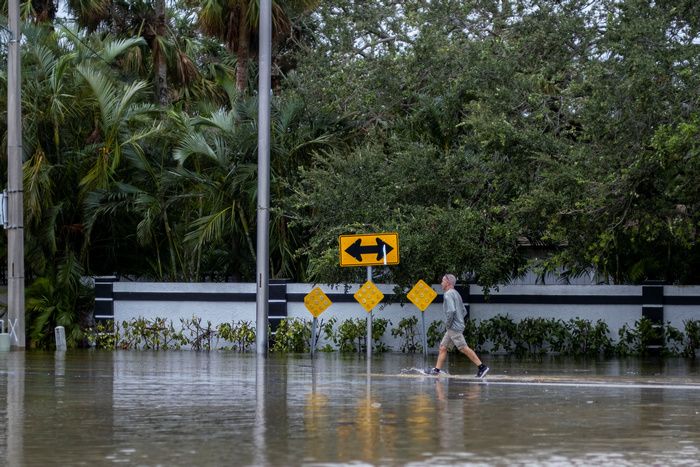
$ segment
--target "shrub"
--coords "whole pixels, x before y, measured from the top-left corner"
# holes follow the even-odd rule
[[[670,347],[666,347],[667,340],[667,336],[671,336],[672,340],[678,339],[679,331],[669,325],[655,325],[649,318],[644,317],[636,321],[633,328],[625,324],[619,331],[619,340],[616,349],[617,354],[621,356],[636,355],[645,356],[650,354],[649,346],[659,342],[663,345],[661,352],[664,354],[674,354]]]
[[[517,355],[542,355],[550,351],[559,352],[563,345],[565,338],[566,329],[561,321],[556,319],[534,318],[525,318],[516,324],[515,331],[511,336],[514,346],[514,353]],[[510,324],[506,322],[507,325],[506,332],[510,330]]]
[[[518,329],[516,323],[507,315],[499,315],[481,322],[481,324],[485,338],[492,343],[492,352],[498,352],[501,348],[507,353],[512,353],[515,349],[514,341]]]
[[[700,349],[700,320],[684,320],[684,326],[686,337],[683,353],[686,356],[694,359],[696,356],[696,350]]]
[[[590,321],[578,318],[574,318],[569,320],[565,325],[567,336],[566,342],[562,351],[565,354],[579,356],[593,356],[601,354],[608,355],[613,351],[613,344],[609,335],[610,331],[606,323],[599,319],[594,326]]]
[[[413,316],[402,318],[399,322],[397,328],[392,329],[391,332],[392,336],[397,337],[401,339],[400,350],[404,353],[409,353],[422,352],[422,345],[418,343],[417,338],[418,333],[417,328],[418,319],[414,314]]]
[[[107,320],[103,322],[99,322],[93,327],[86,328],[84,332],[90,346],[99,349],[110,350],[114,350],[118,334],[118,330],[115,330],[115,325],[114,320]]]
[[[441,340],[445,332],[445,328],[444,324],[441,320],[437,320],[432,322],[429,327],[426,333],[427,335],[427,341],[428,347],[432,348],[438,344]]]
[[[165,318],[156,318],[152,321],[145,318],[139,317],[115,325],[112,349],[115,348],[127,350],[167,350],[178,349],[189,343],[182,331],[176,331],[170,321]],[[101,331],[102,337],[95,337],[95,342],[106,340],[105,331]]]
[[[224,349],[233,350],[240,352],[245,352],[254,344],[256,337],[256,332],[255,327],[252,322],[244,321],[239,321],[236,323],[222,323],[218,325],[216,329],[218,338],[234,344],[232,347],[224,347]]]
[[[287,352],[300,353],[310,351],[309,343],[311,338],[311,326],[309,322],[305,320],[297,318],[286,318],[281,320],[275,332],[271,351],[276,352]]]
[[[193,316],[192,320],[180,318],[183,332],[190,332],[187,341],[193,350],[211,350],[211,345],[212,341],[215,336],[215,330],[212,326],[211,322],[208,320],[206,326],[202,326],[202,321],[200,317]]]

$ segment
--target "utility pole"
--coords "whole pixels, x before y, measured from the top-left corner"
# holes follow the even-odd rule
[[[256,351],[258,355],[266,355],[268,350],[269,272],[269,223],[270,193],[270,100],[271,78],[271,0],[260,0],[259,29],[259,51],[258,116],[258,180],[257,203],[257,246],[256,269]]]
[[[7,187],[8,199],[8,220],[7,224],[8,252],[8,314],[11,348],[21,350],[25,349],[25,309],[24,286],[24,246],[23,213],[22,134],[21,109],[21,70],[20,47],[21,34],[20,27],[19,0],[8,0],[8,23],[10,35],[8,50],[8,98],[7,119],[8,183]]]

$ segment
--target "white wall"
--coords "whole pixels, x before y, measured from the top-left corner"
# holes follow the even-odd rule
[[[667,305],[664,305],[664,321],[681,330],[684,330],[684,321],[691,320],[696,320],[700,319],[700,306],[694,305]],[[700,286],[664,286],[664,297],[675,297],[681,298],[686,297],[696,297],[700,296]]]
[[[180,324],[180,319],[190,319],[194,316],[201,318],[203,322],[210,321],[215,325],[223,322],[250,321],[255,321],[256,307],[255,301],[247,302],[187,301],[178,299],[170,301],[140,300],[114,300],[114,320],[120,322],[137,317],[152,319],[157,317],[170,319],[176,325]],[[255,294],[255,284],[251,283],[159,283],[137,282],[114,282],[113,287],[113,293],[127,292],[134,293],[169,293],[176,299],[178,294],[189,293],[204,293],[213,295],[223,293],[248,293]]]
[[[600,319],[607,323],[613,337],[617,336],[618,330],[625,324],[632,325],[641,318],[641,305],[616,305],[612,304],[602,305],[567,304],[533,304],[485,303],[483,304],[471,304],[470,309],[472,318],[478,321],[489,319],[497,315],[509,315],[516,323],[525,318],[556,318],[566,321],[575,318],[581,318],[586,319],[594,323]],[[498,296],[507,295],[542,296],[641,296],[641,286],[573,285],[511,285],[509,286],[500,286],[498,290],[491,291],[494,302]]]
[[[608,323],[613,339],[617,337],[618,330],[625,324],[631,326],[642,317],[640,304],[550,304],[498,303],[498,299],[505,296],[538,297],[558,296],[607,297],[637,297],[641,300],[642,286],[576,285],[508,285],[490,291],[490,300],[480,304],[481,289],[473,285],[470,289],[473,299],[470,305],[471,318],[480,321],[499,315],[508,315],[516,322],[526,318],[556,318],[566,321],[573,318],[582,318],[594,322],[600,319]],[[215,325],[225,322],[249,321],[254,323],[256,318],[255,300],[234,302],[176,299],[179,294],[195,293],[200,294],[242,293],[254,297],[256,284],[248,283],[160,283],[114,282],[113,291],[117,297],[114,302],[114,319],[119,322],[138,317],[153,319],[157,317],[170,319],[177,328],[181,319],[189,319],[196,316]],[[421,325],[420,312],[411,302],[403,304],[379,304],[373,312],[373,317],[389,319],[395,328],[403,317],[417,315],[419,330]],[[368,314],[356,301],[335,302],[319,318],[325,321],[335,316],[339,323],[350,318],[365,318]],[[664,320],[683,331],[683,321],[700,319],[700,307],[695,305],[664,305]],[[664,286],[664,295],[669,301],[674,297],[700,297],[700,286]],[[312,316],[306,309],[303,301],[287,301],[287,316],[311,320]],[[119,293],[153,293],[168,294],[168,301],[149,300],[119,299]],[[327,294],[347,294],[350,298],[362,284],[346,286],[318,285]],[[426,329],[433,321],[443,319],[441,303],[432,303],[425,312]],[[287,294],[306,295],[317,285],[310,284],[289,283],[287,287]],[[400,343],[390,335],[391,325],[384,338],[386,344],[396,349]],[[393,285],[376,284],[384,294],[393,294]],[[432,285],[434,290],[441,292],[439,285]]]

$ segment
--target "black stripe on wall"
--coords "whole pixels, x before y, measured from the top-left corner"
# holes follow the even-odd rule
[[[256,302],[256,293],[213,293],[191,292],[114,292],[114,300],[127,301],[198,301],[221,302]]]
[[[472,294],[470,297],[470,303],[479,304],[489,303],[490,304],[541,304],[564,305],[639,305],[643,304],[643,300],[641,296],[606,295],[507,295],[491,295],[487,298],[482,295],[476,295]]]
[[[664,296],[663,304],[666,305],[696,305],[696,306],[700,305],[700,297],[696,296]]]
[[[465,302],[473,304],[520,304],[527,305],[531,304],[554,305],[644,305],[644,296],[618,295],[527,295],[520,294],[504,295],[489,295],[488,299],[481,294],[472,294],[465,298]],[[256,302],[256,293],[225,293],[177,292],[113,292],[114,300],[127,301],[167,301],[242,302]],[[700,306],[700,296],[663,296],[663,304],[669,305]],[[355,303],[354,294],[337,293],[326,293],[330,300],[335,303]],[[305,294],[297,293],[289,293],[285,295],[288,302],[303,302]],[[385,294],[387,301],[396,299],[394,294]],[[436,297],[434,303],[442,303],[442,293]]]

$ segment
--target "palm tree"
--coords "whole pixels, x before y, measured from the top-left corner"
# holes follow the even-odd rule
[[[242,140],[237,129],[238,116],[235,110],[226,111],[222,109],[214,112],[207,117],[189,118],[182,131],[174,157],[180,167],[173,173],[181,178],[186,185],[186,193],[200,214],[190,222],[190,229],[185,239],[198,254],[199,258],[208,251],[224,242],[232,255],[249,262],[255,258],[251,232],[251,210],[254,205],[251,183],[255,186],[254,166],[249,155],[254,149],[250,141]]]
[[[140,102],[140,93],[148,87],[145,81],[136,81],[127,85],[123,85],[111,80],[108,74],[95,67],[81,64],[77,68],[79,74],[84,78],[92,92],[92,97],[96,103],[95,114],[95,127],[93,133],[92,144],[87,147],[87,152],[92,152],[94,163],[88,172],[81,181],[81,185],[88,190],[99,188],[107,188],[121,163],[123,153],[130,157],[141,157],[142,149],[139,142],[158,131],[158,124],[153,118],[157,109],[151,105]],[[133,41],[121,41],[126,48]]]
[[[244,94],[248,84],[248,66],[250,58],[256,56],[256,47],[258,38],[259,10],[259,0],[205,0],[200,2],[201,6],[199,13],[199,25],[204,33],[221,39],[237,57],[236,70],[236,88],[240,94]],[[272,19],[273,41],[277,40],[289,33],[291,29],[291,18],[295,15],[303,13],[308,11],[318,4],[318,0],[272,0]]]
[[[24,73],[33,78],[24,82],[22,95],[23,117],[23,149],[25,161],[23,165],[25,202],[26,273],[28,278],[43,275],[56,256],[61,256],[72,247],[71,243],[79,234],[79,204],[72,187],[79,171],[73,148],[82,144],[89,132],[83,122],[87,108],[79,97],[84,86],[75,71],[75,65],[78,55],[69,45],[61,30],[53,31],[41,26],[25,24],[23,30],[26,40],[22,57]]]
[[[199,197],[201,204],[201,215],[193,221],[186,238],[198,251],[210,251],[213,245],[227,243],[230,251],[250,262],[239,267],[251,270],[255,260],[254,238],[257,185],[257,167],[255,160],[257,145],[257,101],[253,98],[240,100],[232,111],[218,110],[208,116],[192,119],[182,135],[174,156],[181,166],[177,172],[188,184],[187,192]],[[282,204],[295,184],[299,167],[308,163],[314,151],[336,147],[340,144],[331,127],[319,127],[307,120],[304,107],[297,101],[282,101],[274,99],[272,113],[272,146],[271,188],[273,195],[273,204],[270,215],[271,237],[271,276],[276,277],[293,277],[300,269],[295,253],[304,239],[304,235],[290,226],[289,210]]]
[[[141,250],[133,254],[120,249],[115,255],[118,267],[135,275],[144,275],[159,280],[193,280],[195,276],[190,267],[193,255],[184,245],[185,227],[191,215],[191,208],[188,202],[189,197],[180,177],[173,173],[173,161],[171,155],[174,134],[178,134],[185,123],[181,112],[170,111],[163,122],[164,130],[143,142],[144,151],[139,153],[137,158],[129,158],[130,171],[121,174],[123,181],[112,184],[108,189],[97,189],[87,194],[85,202],[86,231],[105,230],[105,224],[109,226],[107,230],[123,231],[148,253],[144,258],[150,269],[143,269],[143,261],[134,261],[134,256],[141,255]],[[132,240],[124,246],[131,252],[135,251]],[[127,227],[114,225],[114,218],[118,224],[126,221]]]
[[[76,256],[70,251],[57,265],[52,265],[47,275],[39,278],[27,288],[27,299],[26,303],[29,323],[28,332],[34,346],[45,348],[51,347],[53,343],[52,335],[55,326],[64,326],[66,333],[66,339],[69,347],[74,347],[81,344],[84,336],[82,331],[89,323],[92,313],[92,305],[94,298],[91,290],[82,281],[84,270]]]
[[[173,30],[169,13],[164,0],[140,0],[127,2],[115,0],[68,0],[68,7],[75,14],[78,26],[90,32],[97,32],[119,38],[127,38],[140,37],[144,40],[143,44],[148,46],[147,52],[133,48],[127,64],[141,76],[150,76],[154,86],[154,102],[164,107],[171,102],[172,92],[168,83],[168,76],[179,73],[181,78],[184,69],[189,77],[193,74],[192,59],[183,53],[178,32]],[[123,65],[127,65],[126,60]]]

